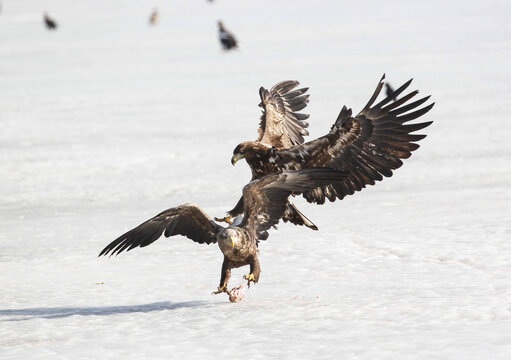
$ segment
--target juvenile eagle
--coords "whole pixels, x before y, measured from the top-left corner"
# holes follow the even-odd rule
[[[383,75],[371,98],[359,114],[352,118],[352,111],[344,106],[328,134],[307,143],[300,143],[301,135],[306,134],[304,123],[296,115],[289,100],[294,92],[286,92],[291,89],[287,87],[278,89],[278,85],[268,92],[261,87],[260,94],[264,107],[258,141],[244,142],[235,147],[231,161],[233,165],[243,157],[250,166],[253,180],[271,173],[317,167],[327,167],[341,170],[347,174],[334,183],[321,186],[303,193],[304,198],[311,203],[323,204],[326,198],[332,201],[343,198],[363,189],[367,185],[372,185],[386,177],[392,176],[392,172],[403,164],[402,160],[411,156],[411,152],[420,147],[416,142],[426,137],[426,135],[410,134],[431,125],[431,121],[412,124],[407,123],[425,114],[433,107],[434,103],[424,107],[418,108],[428,100],[428,96],[412,102],[407,102],[419,92],[414,91],[400,98],[400,94],[409,86],[411,79],[377,104],[373,104],[383,88],[385,75]],[[243,212],[243,196],[234,208],[228,212],[228,217],[220,220],[227,221]],[[283,219],[298,224],[289,207]],[[398,99],[392,103],[393,98]]]
[[[304,136],[310,135],[306,129],[310,125],[305,121],[309,118],[308,114],[298,113],[306,107],[309,101],[309,94],[306,94],[308,88],[303,88],[295,89],[299,85],[299,81],[282,81],[275,85],[269,90],[262,87],[259,90],[261,102],[258,106],[264,110],[260,120],[260,126],[258,130],[259,135],[257,141],[253,142],[255,146],[259,146],[264,149],[286,149],[304,142]],[[298,210],[292,202],[288,200],[286,212],[283,217],[284,222],[289,221],[297,225],[304,225],[314,230],[319,229],[309,219]],[[228,217],[222,219],[214,218],[218,221],[224,221],[230,223],[232,217],[240,214],[243,206],[241,198],[235,209],[228,212]],[[258,179],[262,176],[258,169],[265,165],[262,163],[258,164],[249,162],[252,170],[252,180]],[[233,165],[239,158],[233,156],[232,161]]]
[[[215,293],[225,292],[229,294],[228,283],[232,269],[250,264],[250,273],[244,277],[248,282],[249,287],[251,282],[257,283],[260,275],[260,267],[258,259],[258,241],[268,239],[268,229],[277,224],[285,212],[287,199],[292,193],[299,193],[337,182],[343,176],[342,171],[322,168],[284,172],[265,176],[246,185],[243,190],[244,204],[243,213],[244,217],[239,226],[230,226],[225,228],[217,224],[197,206],[192,204],[186,204],[166,210],[119,237],[104,248],[99,255],[116,255],[126,250],[149,245],[161,237],[162,233],[167,237],[175,235],[184,235],[195,242],[209,244],[217,242],[224,256],[219,287]]]

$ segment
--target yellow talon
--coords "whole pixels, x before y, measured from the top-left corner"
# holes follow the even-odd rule
[[[246,275],[245,274],[244,279],[249,281],[248,282],[247,284],[249,289],[250,287],[250,283],[253,282],[255,283],[255,278],[253,274],[248,274],[250,275]]]
[[[223,218],[220,218],[214,217],[214,220],[218,222],[225,222],[229,224],[230,225],[232,225],[232,216],[227,216]]]
[[[212,292],[212,294],[220,294],[224,292],[228,294],[230,297],[230,292],[227,288],[227,285],[225,285],[221,287],[219,286],[217,290],[217,291]]]

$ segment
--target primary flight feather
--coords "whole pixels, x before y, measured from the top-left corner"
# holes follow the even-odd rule
[[[182,235],[198,243],[205,244],[218,243],[220,249],[224,255],[220,283],[215,293],[225,292],[229,294],[228,285],[232,268],[237,268],[246,265],[250,265],[250,272],[245,278],[250,286],[251,282],[257,283],[260,275],[260,267],[258,257],[258,242],[268,238],[268,229],[277,224],[286,211],[287,198],[293,193],[300,193],[308,191],[316,187],[333,183],[337,181],[344,176],[342,171],[325,168],[296,171],[287,171],[265,176],[251,182],[243,188],[244,201],[242,222],[237,226],[230,226],[226,228],[217,224],[196,205],[192,204],[186,204],[168,209],[162,212],[122,235],[110,243],[100,252],[99,256],[108,255],[117,255],[124,251],[129,251],[137,247],[144,247],[149,245],[160,238],[162,234],[166,237],[177,235]]]
[[[430,96],[409,102],[419,91],[413,91],[400,97],[413,80],[410,80],[379,102],[375,104],[384,84],[385,74],[381,79],[367,104],[356,116],[352,116],[352,110],[344,106],[328,134],[303,144],[302,137],[296,135],[307,135],[305,129],[308,125],[298,118],[291,104],[285,104],[287,86],[279,91],[273,91],[280,83],[269,91],[260,91],[262,102],[264,106],[263,119],[258,140],[240,143],[234,150],[231,161],[233,165],[240,159],[245,159],[252,171],[252,180],[277,172],[318,167],[326,167],[342,170],[346,175],[337,181],[314,188],[303,193],[304,198],[313,203],[322,204],[327,200],[334,201],[355,193],[383,178],[392,176],[393,171],[403,164],[402,160],[410,157],[412,152],[420,146],[416,143],[427,136],[413,132],[426,128],[433,122],[408,123],[424,115],[433,107],[434,103],[421,107]],[[303,219],[310,221],[289,202],[288,207],[282,219],[300,225],[305,223]],[[233,209],[228,212],[229,217],[221,220],[227,220],[238,215],[243,211],[243,196]],[[304,107],[308,99],[303,96],[304,90],[295,94],[300,100],[300,108]],[[297,126],[289,127],[283,126],[290,117],[293,121],[289,122]],[[273,114],[270,118],[279,120],[268,122],[268,114]]]

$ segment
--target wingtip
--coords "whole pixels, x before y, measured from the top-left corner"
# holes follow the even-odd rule
[[[435,102],[434,102],[430,104],[423,108],[428,110],[425,111],[428,112],[432,109],[435,104]]]

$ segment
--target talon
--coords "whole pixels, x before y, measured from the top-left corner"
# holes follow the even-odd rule
[[[248,281],[247,285],[249,289],[250,287],[250,283],[253,282],[255,283],[255,278],[253,274],[248,274],[250,275],[245,275],[244,278],[245,280],[249,280]]]
[[[227,285],[225,285],[221,287],[219,286],[217,290],[211,293],[213,294],[211,295],[216,294],[220,294],[224,292],[228,294],[229,296],[231,295],[229,290],[227,289]]]
[[[218,222],[225,222],[229,224],[230,225],[232,225],[232,216],[227,216],[223,218],[220,218],[214,217],[214,220]]]

